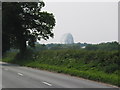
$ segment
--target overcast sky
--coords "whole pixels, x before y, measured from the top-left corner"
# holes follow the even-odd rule
[[[54,14],[56,21],[56,25],[54,29],[53,30],[55,35],[53,39],[52,38],[46,41],[43,40],[39,42],[41,43],[60,43],[62,36],[66,33],[71,33],[73,36],[75,42],[79,42],[94,43],[109,42],[114,41],[118,41],[118,6],[117,2],[45,2],[46,5],[45,6],[42,10],[45,11],[47,11]]]

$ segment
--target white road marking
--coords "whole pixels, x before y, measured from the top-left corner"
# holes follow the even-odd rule
[[[8,71],[7,67],[6,69],[5,67],[4,70]]]
[[[41,82],[49,86],[52,86],[52,84],[45,82]]]
[[[22,73],[18,73],[18,75],[23,76],[23,74]]]

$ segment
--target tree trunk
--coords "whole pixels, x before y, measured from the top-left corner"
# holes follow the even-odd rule
[[[25,52],[27,47],[26,46],[26,41],[25,40],[21,40],[20,45],[20,54],[24,55]]]

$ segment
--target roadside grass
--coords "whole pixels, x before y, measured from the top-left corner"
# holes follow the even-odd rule
[[[89,70],[85,71],[81,71],[74,69],[69,69],[65,67],[59,67],[51,65],[44,64],[40,64],[36,62],[33,62],[29,63],[25,65],[24,66],[36,68],[41,69],[52,71],[56,71],[55,72],[68,74],[72,76],[76,76],[81,77],[88,79],[97,81],[102,82],[103,82],[119,86],[118,84],[118,75],[112,74],[107,74],[101,71]],[[120,85],[120,81],[119,83]]]
[[[67,55],[66,56],[70,58],[63,58],[65,57],[64,55],[65,51],[62,55],[60,55],[62,53],[60,52],[61,53],[57,52],[50,51],[48,54],[48,51],[47,51],[40,53],[36,54],[36,52],[34,55],[26,56],[27,57],[20,60],[16,59],[17,53],[7,53],[6,56],[4,56],[2,61],[10,63],[18,64],[22,66],[25,66],[39,69],[48,70],[54,72],[63,73],[68,74],[72,76],[82,77],[83,78],[92,80],[100,82],[102,82],[118,86],[120,86],[119,73],[119,70],[115,70],[118,71],[117,73],[107,73],[103,71],[101,71],[103,70],[96,67],[98,66],[93,66],[99,64],[96,62],[90,62],[86,64],[84,61],[84,59],[80,59],[79,63],[78,61],[75,60],[79,57],[75,56],[76,57],[77,57],[76,59],[72,57],[71,59],[71,55],[69,55],[71,52]],[[39,56],[36,59],[36,57],[38,54]],[[60,58],[59,55],[62,56]],[[83,51],[82,55],[84,53]],[[56,55],[56,57],[53,56]],[[60,61],[63,60],[65,61]],[[51,53],[53,54],[50,54]],[[63,59],[60,59],[61,58]]]

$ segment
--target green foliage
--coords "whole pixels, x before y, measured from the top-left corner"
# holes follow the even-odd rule
[[[83,49],[91,51],[96,51],[94,50],[99,51],[97,50],[101,51],[99,50],[104,51],[109,51],[118,50],[120,45],[119,46],[118,42],[107,42],[107,43],[93,44],[81,43],[67,44],[45,44],[47,45],[43,44],[36,44],[36,51],[47,50],[47,49],[54,50],[69,49],[78,49],[76,50],[80,49],[78,50]]]
[[[86,46],[86,49],[89,50],[106,50],[107,51],[118,50],[119,45],[120,46],[118,42],[114,41],[115,42],[110,42],[97,44],[90,44]]]
[[[35,44],[34,43],[38,40],[44,39],[46,40],[50,38],[48,37],[53,37],[54,35],[52,31],[55,25],[55,21],[54,17],[52,13],[49,13],[41,11],[41,8],[45,6],[44,2],[40,1],[41,2],[3,2],[2,5],[2,25],[3,29],[2,34],[3,53],[10,49],[11,47],[18,48],[19,48],[23,54],[26,49],[26,41],[27,41],[29,46],[34,47]]]

